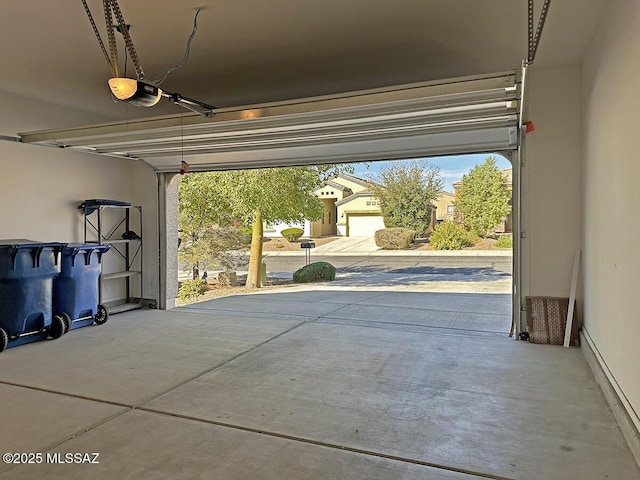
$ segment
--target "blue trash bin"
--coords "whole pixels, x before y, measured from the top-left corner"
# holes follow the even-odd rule
[[[58,258],[61,251],[66,247],[66,243],[50,242],[40,242],[21,239],[15,240],[0,240],[0,352],[9,347],[44,339],[48,336],[58,338],[68,331],[68,326],[62,317],[52,316],[52,302],[53,280],[60,270]]]
[[[54,314],[63,316],[70,325],[70,329],[96,324],[104,324],[108,318],[108,311],[103,305],[99,305],[99,286],[98,281],[101,270],[102,255],[111,248],[107,245],[89,244],[70,244],[62,251],[61,272],[53,281],[53,310]]]

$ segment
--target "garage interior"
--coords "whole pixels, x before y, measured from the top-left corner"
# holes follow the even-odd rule
[[[637,340],[640,329],[633,301],[639,263],[636,247],[639,173],[633,131],[637,92],[640,6],[630,0],[552,0],[533,65],[527,68],[525,90],[520,67],[527,54],[528,17],[539,20],[544,1],[535,1],[530,16],[527,1],[489,0],[483,2],[434,0],[387,2],[265,2],[205,3],[187,63],[168,77],[163,88],[216,106],[213,117],[202,117],[163,100],[151,109],[111,100],[108,89],[109,72],[81,3],[28,0],[2,5],[0,53],[4,61],[0,91],[1,237],[82,242],[82,220],[76,206],[88,197],[124,200],[144,207],[144,297],[163,308],[119,314],[102,327],[81,329],[61,339],[10,349],[0,356],[0,405],[8,414],[0,438],[2,452],[101,451],[100,465],[0,465],[0,479],[47,473],[53,478],[175,478],[345,478],[638,478],[640,389]],[[583,251],[576,311],[583,324],[580,349],[534,345],[489,335],[466,337],[392,323],[381,307],[366,323],[332,313],[359,304],[377,305],[371,289],[293,292],[294,299],[267,294],[190,309],[170,309],[175,294],[167,246],[174,242],[170,221],[177,176],[183,159],[198,170],[215,168],[189,151],[183,132],[221,123],[229,116],[271,129],[286,129],[297,105],[357,99],[345,91],[397,96],[403,85],[454,85],[445,79],[503,79],[511,74],[522,92],[523,118],[511,118],[502,132],[521,132],[523,119],[535,123],[516,162],[520,171],[516,313],[526,296],[568,296],[575,249]],[[197,6],[176,1],[120,1],[141,61],[149,75],[160,74],[182,57]],[[215,169],[279,165],[294,157],[299,165],[312,162],[284,152],[276,137],[252,137],[270,157],[252,154],[248,144],[226,153]],[[319,143],[304,146],[327,161],[350,160],[360,152],[345,149],[338,137],[365,117],[326,118]],[[387,129],[369,145],[393,158],[449,153],[446,145],[396,141]],[[114,139],[130,142],[164,141],[154,164],[119,150],[95,152],[93,141]],[[370,108],[371,120],[400,112],[375,110]],[[242,141],[235,123],[227,144]],[[102,2],[88,1],[98,20]],[[474,151],[496,151],[496,146],[475,147]],[[42,148],[37,142],[66,148]],[[502,139],[514,148],[513,136]]]

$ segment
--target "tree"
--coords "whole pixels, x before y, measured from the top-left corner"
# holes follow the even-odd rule
[[[482,165],[477,165],[468,174],[463,176],[461,186],[458,191],[455,207],[460,211],[463,216],[465,225],[480,236],[487,236],[509,213],[511,208],[509,204],[511,194],[507,188],[507,184],[493,157],[488,157]]]
[[[246,285],[253,287],[260,287],[260,269],[262,261],[263,222],[302,222],[306,219],[315,220],[322,217],[322,205],[313,192],[329,175],[339,171],[348,171],[350,166],[320,166],[318,167],[295,167],[200,173],[193,173],[186,176],[180,186],[180,227],[183,231],[192,224],[202,229],[206,225],[217,225],[221,226],[238,225],[251,226],[251,243],[248,275]]]
[[[193,279],[199,278],[201,271],[221,266],[225,271],[230,271],[246,263],[247,259],[246,251],[249,241],[246,234],[236,227],[220,227],[216,225],[211,225],[196,231],[183,231],[184,239],[179,252],[181,261],[186,262],[190,265]]]
[[[185,176],[180,184],[179,225],[181,239],[180,258],[191,266],[193,280],[199,277],[200,271],[214,266],[221,265],[227,269],[228,252],[236,252],[246,249],[247,244],[246,235],[242,235],[236,226],[228,226],[234,223],[226,208],[220,202],[226,200],[219,196],[215,189],[211,188],[211,178],[203,174]]]
[[[414,230],[418,236],[422,236],[429,226],[431,221],[432,204],[437,198],[443,187],[443,181],[439,173],[439,169],[423,160],[393,162],[383,167],[376,178],[376,183],[371,182],[371,189],[376,197],[380,200],[380,206],[384,220],[386,228],[399,227]]]

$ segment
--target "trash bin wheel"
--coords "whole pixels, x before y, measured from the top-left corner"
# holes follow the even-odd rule
[[[63,335],[69,332],[71,325],[72,321],[69,315],[63,312],[63,313],[58,314],[62,317],[65,327],[65,329]]]
[[[97,325],[101,325],[107,322],[109,315],[107,308],[103,305],[98,305],[96,314],[94,317],[94,321]]]
[[[0,328],[0,352],[4,351],[6,349],[9,340],[7,332],[4,329]]]
[[[57,339],[66,333],[66,324],[63,316],[58,314],[53,316],[52,322],[50,326],[48,331],[49,335],[52,339]]]

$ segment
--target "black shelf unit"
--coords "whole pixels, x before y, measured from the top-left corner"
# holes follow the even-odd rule
[[[105,305],[110,313],[118,313],[143,307],[143,300],[142,289],[143,277],[142,218],[142,207],[130,205],[89,205],[81,206],[84,214],[84,243],[94,243],[111,246],[102,263],[102,270],[99,280],[99,302]],[[117,298],[105,298],[107,293],[113,294],[114,289],[118,293]]]

